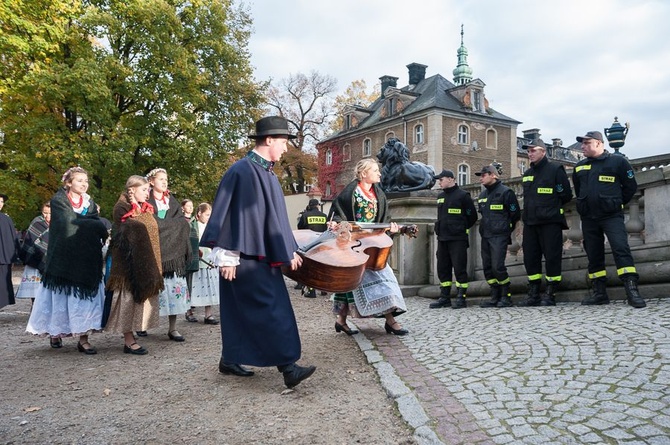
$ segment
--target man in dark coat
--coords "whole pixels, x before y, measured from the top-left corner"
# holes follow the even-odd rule
[[[255,148],[226,172],[221,181],[213,203],[212,215],[199,244],[213,249],[210,260],[220,267],[220,304],[222,352],[219,368],[221,373],[246,377],[253,375],[253,371],[243,368],[242,364],[257,366],[276,366],[283,374],[285,386],[292,388],[313,374],[316,368],[312,366],[302,367],[295,363],[301,356],[301,347],[297,324],[280,266],[289,264],[295,271],[303,262],[296,253],[297,245],[290,226],[282,189],[272,167],[287,150],[289,136],[288,123],[284,118],[273,116],[256,121],[256,132],[248,137],[255,139]]]
[[[316,199],[310,199],[307,207],[300,215],[297,226],[298,229],[306,229],[318,232],[325,232],[327,229],[327,215],[319,210],[319,201]],[[297,283],[294,289],[302,289],[304,296],[310,298],[316,298],[316,289],[309,287],[304,287],[301,283]],[[322,291],[322,296],[327,293]]]
[[[11,304],[15,304],[15,298],[12,280],[12,263],[15,257],[16,251],[16,230],[11,218],[1,211],[8,198],[7,195],[0,194],[0,308]]]
[[[435,224],[435,232],[438,241],[437,254],[437,270],[440,283],[440,295],[439,300],[430,304],[430,308],[450,307],[454,309],[466,308],[466,292],[468,287],[467,264],[467,252],[469,245],[469,229],[478,221],[477,212],[470,194],[457,186],[454,174],[451,170],[444,170],[433,178],[438,180],[442,191],[437,198],[437,220]],[[457,291],[455,299],[451,300],[452,275],[456,278],[455,284]]]
[[[521,147],[527,151],[531,166],[523,174],[524,207],[522,212],[523,228],[523,242],[524,264],[528,278],[528,295],[520,302],[518,306],[555,306],[555,292],[562,280],[563,230],[568,228],[563,208],[572,198],[572,189],[564,168],[561,164],[549,161],[546,146],[542,140],[538,138]],[[540,295],[543,255],[545,260],[545,270],[546,288],[544,293]]]

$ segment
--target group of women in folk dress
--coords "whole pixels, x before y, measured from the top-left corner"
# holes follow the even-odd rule
[[[113,221],[105,268],[103,254],[109,232],[99,217],[97,205],[88,194],[88,174],[82,167],[72,167],[62,177],[63,186],[43,209],[42,217],[34,219],[26,239],[45,253],[41,267],[39,261],[27,266],[18,296],[33,297],[34,301],[26,332],[49,337],[52,348],[62,348],[62,338],[78,336],[77,350],[88,355],[96,354],[97,350],[89,341],[90,334],[103,331],[123,334],[125,354],[146,355],[148,350],[136,342],[136,335],[146,336],[147,330],[158,327],[160,316],[168,316],[169,324],[167,334],[170,340],[180,342],[186,340],[176,327],[176,316],[186,312],[203,300],[212,325],[211,306],[218,303],[218,288],[207,281],[205,288],[214,295],[199,295],[197,302],[192,302],[186,281],[187,267],[194,255],[189,238],[192,226],[183,216],[180,204],[169,192],[167,172],[161,168],[152,170],[147,177],[136,175],[129,177],[113,209]],[[199,280],[195,287],[203,293]]]

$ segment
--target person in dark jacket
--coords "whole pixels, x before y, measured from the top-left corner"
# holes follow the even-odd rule
[[[297,226],[298,229],[305,229],[317,232],[325,232],[327,229],[327,215],[319,210],[319,201],[316,199],[310,199],[308,205],[304,211],[300,213]],[[297,283],[294,289],[302,289],[302,293],[305,297],[312,298],[316,298],[316,289],[314,288],[305,286],[301,283]],[[326,292],[321,291],[322,296],[326,294]]]
[[[520,306],[555,306],[555,289],[560,285],[562,278],[562,260],[563,230],[568,228],[563,208],[572,198],[572,189],[564,168],[561,164],[550,162],[546,154],[546,146],[542,140],[538,138],[521,147],[527,151],[531,167],[525,171],[523,177],[523,197],[524,207],[522,212],[523,228],[523,238],[522,245],[524,256],[524,264],[528,278],[528,290],[526,298],[519,303]],[[540,295],[542,274],[542,259],[543,255],[545,259],[545,270],[546,288],[544,293]]]
[[[520,218],[520,211],[516,195],[513,190],[502,184],[499,178],[497,169],[492,165],[487,165],[474,175],[480,176],[480,182],[485,188],[478,198],[479,211],[481,215],[481,221],[479,229],[481,237],[481,254],[485,278],[491,287],[491,300],[481,303],[480,307],[511,307],[512,303],[510,291],[510,280],[505,263],[507,247],[511,242],[511,234]]]
[[[439,308],[449,306],[454,309],[466,308],[466,292],[468,287],[467,266],[467,250],[469,246],[469,229],[474,225],[478,218],[476,209],[469,193],[459,188],[456,183],[454,173],[450,170],[444,170],[438,175],[434,176],[443,190],[437,197],[437,220],[435,224],[435,233],[438,239],[437,254],[437,270],[440,283],[440,295],[439,300],[430,304],[429,308]],[[455,300],[451,302],[452,269],[456,279],[455,284],[457,292]]]
[[[628,237],[624,223],[623,206],[629,202],[637,190],[637,185],[632,167],[624,156],[610,154],[605,150],[602,134],[598,131],[588,131],[586,135],[575,138],[580,143],[585,158],[578,162],[573,171],[573,181],[577,203],[577,210],[580,215],[584,241],[584,246],[588,259],[588,270],[593,292],[582,301],[582,305],[596,305],[609,304],[609,298],[606,291],[606,279],[604,237],[606,235],[610,245],[617,269],[617,274],[624,284],[628,304],[636,308],[646,307],[644,299],[640,296],[637,285],[639,279],[628,243]]]

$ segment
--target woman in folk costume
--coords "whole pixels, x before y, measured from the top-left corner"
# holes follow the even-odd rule
[[[48,245],[49,227],[51,216],[51,209],[50,202],[47,202],[42,205],[41,214],[32,220],[23,238],[23,242],[18,256],[25,265],[21,283],[17,292],[16,298],[31,298],[33,301],[38,292],[41,287],[42,279],[46,265],[46,254]]]
[[[365,270],[361,285],[351,292],[334,294],[334,302],[333,311],[337,316],[335,331],[352,335],[358,332],[349,328],[346,323],[347,316],[360,317],[386,317],[385,329],[388,334],[403,335],[408,333],[394,318],[406,311],[406,305],[397,281],[391,267],[387,264],[385,268],[379,271]],[[357,178],[348,184],[336,198],[331,208],[332,221],[369,222],[385,223],[390,220],[386,197],[379,184],[381,177],[378,163],[373,159],[367,158],[358,162],[355,168]],[[397,233],[399,229],[396,223],[390,223],[390,233]]]
[[[133,331],[145,331],[159,326],[158,293],[163,290],[163,281],[159,240],[158,225],[154,216],[154,209],[147,201],[149,194],[149,183],[143,176],[133,175],[126,182],[125,191],[119,198],[113,209],[113,224],[110,248],[112,263],[106,289],[113,294],[109,318],[105,326],[106,331],[122,333],[124,337],[124,352],[139,355],[147,354],[147,350],[135,342]]]
[[[157,168],[150,171],[147,177],[151,185],[151,189],[148,201],[155,209],[159,230],[164,289],[159,295],[159,308],[160,316],[167,315],[169,320],[168,337],[174,341],[181,342],[186,339],[176,330],[176,316],[184,314],[190,309],[190,298],[186,281],[187,265],[192,255],[189,237],[190,227],[182,212],[180,204],[168,191],[168,176],[166,170],[161,168]]]
[[[64,185],[51,200],[51,222],[49,228],[49,243],[42,287],[36,297],[27,327],[29,333],[51,337],[51,346],[57,348],[62,346],[61,338],[79,335],[77,347],[80,352],[91,355],[97,352],[88,341],[89,333],[101,331],[104,295],[102,248],[108,236],[105,226],[99,219],[96,205],[88,194],[88,174],[82,167],[74,167],[67,170],[61,179]]]
[[[195,253],[195,261],[199,261],[199,268],[193,275],[191,291],[191,310],[190,315],[193,317],[192,309],[196,307],[204,307],[205,315],[203,321],[206,324],[216,325],[220,323],[212,314],[212,305],[219,305],[219,272],[217,267],[206,260],[211,253],[211,249],[207,247],[201,247]],[[212,208],[209,203],[201,203],[196,210],[196,215],[191,224],[191,233],[196,235],[198,243],[202,237],[211,214]]]

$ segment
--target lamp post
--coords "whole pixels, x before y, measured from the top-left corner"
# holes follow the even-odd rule
[[[614,149],[614,154],[619,155],[626,156],[622,154],[624,153],[619,153],[619,149],[625,144],[625,139],[627,135],[630,125],[627,121],[623,127],[618,121],[618,117],[614,116],[614,121],[610,128],[605,128],[604,131],[605,135],[608,140],[609,146]]]

